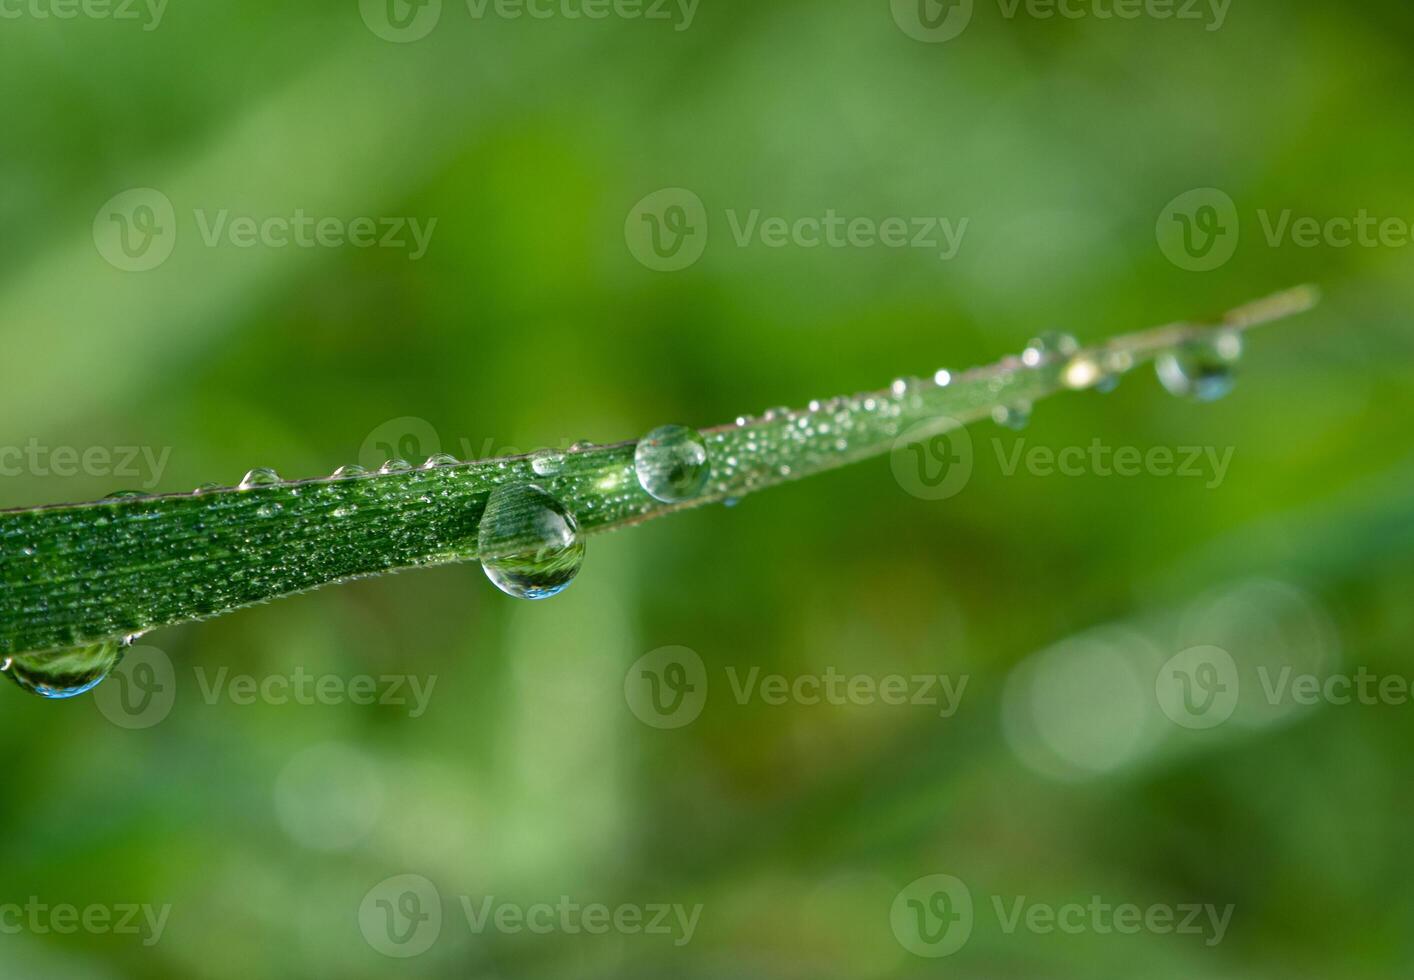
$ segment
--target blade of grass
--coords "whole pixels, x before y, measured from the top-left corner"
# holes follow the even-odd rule
[[[1304,311],[1316,302],[1316,290],[1303,286],[1239,308],[1211,320],[1169,324],[1072,353],[1012,359],[952,376],[913,382],[703,430],[713,469],[704,492],[686,503],[661,503],[639,488],[634,467],[633,441],[569,452],[552,476],[537,474],[528,455],[357,476],[334,477],[0,512],[0,655],[62,649],[207,617],[332,583],[398,570],[483,558],[477,551],[477,528],[491,490],[508,483],[534,483],[551,493],[574,514],[586,535],[624,527],[687,508],[726,500],[887,452],[903,432],[916,441],[1062,390],[1087,388],[1106,375],[1122,373],[1175,346],[1218,331],[1243,330]]]

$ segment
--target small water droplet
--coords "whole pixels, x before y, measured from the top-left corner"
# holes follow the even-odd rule
[[[424,469],[434,469],[441,466],[457,465],[459,461],[455,456],[445,453],[439,453],[427,458],[422,465]]]
[[[192,491],[193,495],[200,495],[217,490],[223,489],[222,485],[214,482],[208,482],[198,486]]]
[[[7,660],[4,671],[21,688],[39,696],[52,699],[70,698],[89,691],[109,675],[123,656],[125,644],[116,638],[89,645],[32,654],[17,654]]]
[[[268,502],[258,507],[256,511],[257,516],[264,518],[272,517],[281,512],[282,508],[281,504],[277,502]]]
[[[791,411],[788,407],[782,406],[776,406],[767,409],[764,413],[762,417],[764,421],[774,421],[791,416]]]
[[[531,468],[538,476],[547,477],[558,473],[565,460],[565,454],[553,449],[542,449],[531,455]]]
[[[939,387],[945,387],[952,383],[953,377],[951,371],[944,369],[939,369],[934,375],[934,383]]]
[[[529,484],[508,484],[495,489],[489,496],[478,532],[478,548],[485,574],[499,589],[511,596],[532,599],[548,598],[562,591],[570,585],[582,565],[585,548],[575,517],[554,497],[539,487]]]
[[[107,494],[104,499],[108,500],[123,499],[146,496],[145,492],[137,490],[125,489]]]
[[[723,499],[723,505],[728,508],[734,508],[740,503],[740,499],[735,497],[727,497]]]
[[[412,468],[410,463],[405,459],[394,457],[383,463],[378,472],[381,474],[385,474],[408,471]]]
[[[339,518],[343,518],[351,516],[358,511],[357,505],[350,503],[342,504],[334,508],[332,512],[333,516]]]
[[[711,469],[705,442],[698,432],[685,426],[670,424],[654,429],[642,438],[635,449],[634,462],[635,472],[640,486],[657,500],[673,503],[690,499],[699,494],[708,481]]]
[[[331,478],[336,479],[359,477],[366,475],[369,471],[364,467],[357,464],[349,464],[338,468],[331,474]]]
[[[1235,367],[1242,354],[1242,337],[1237,331],[1226,331],[1193,340],[1158,355],[1155,364],[1156,373],[1162,385],[1172,394],[1202,402],[1214,401],[1228,394],[1235,386]]]
[[[249,489],[277,484],[281,482],[281,478],[275,470],[268,468],[257,468],[249,471],[242,479],[239,485],[239,489]]]
[[[1038,366],[1050,357],[1070,357],[1079,351],[1079,344],[1072,335],[1058,331],[1048,331],[1030,341],[1021,358],[1023,364],[1029,367]]]
[[[994,407],[992,414],[994,420],[998,425],[1018,431],[1025,428],[1030,421],[1032,408],[1029,402],[1019,402],[1012,405],[1001,405]]]
[[[569,448],[569,452],[581,452],[593,449],[596,444],[589,440],[580,440],[573,443]]]

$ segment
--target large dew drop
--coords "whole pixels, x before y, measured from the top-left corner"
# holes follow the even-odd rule
[[[529,484],[510,484],[496,488],[490,495],[478,530],[478,549],[486,576],[503,592],[518,598],[543,599],[558,594],[570,585],[582,565],[585,548],[575,517],[554,497],[539,487]]]
[[[23,689],[39,696],[52,699],[66,699],[88,692],[108,676],[121,659],[125,646],[122,640],[113,639],[86,646],[35,654],[14,655],[4,662],[3,672]]]
[[[697,431],[680,425],[670,424],[654,429],[640,440],[635,450],[634,461],[635,472],[640,486],[655,499],[669,503],[676,503],[691,499],[701,493],[709,478],[711,469],[705,442]]]
[[[1204,402],[1217,400],[1228,394],[1235,385],[1235,367],[1242,354],[1242,336],[1234,331],[1227,331],[1192,341],[1158,355],[1155,363],[1156,373],[1163,386],[1174,395]]]

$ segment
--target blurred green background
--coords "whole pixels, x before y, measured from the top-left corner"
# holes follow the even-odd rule
[[[1327,292],[1317,313],[1254,334],[1235,394],[1211,406],[1181,402],[1140,372],[1115,391],[1047,400],[1024,433],[978,425],[970,480],[942,502],[909,494],[886,458],[592,541],[580,581],[546,604],[507,599],[472,564],[360,582],[145,637],[173,665],[171,710],[144,728],[115,724],[90,697],[52,704],[6,689],[0,721],[11,759],[0,796],[0,904],[170,907],[162,932],[57,931],[0,911],[0,973],[15,977],[1399,977],[1412,969],[1408,759],[1414,704],[1271,704],[1255,670],[1411,676],[1411,246],[1268,235],[1279,217],[1414,220],[1413,13],[1407,3],[1232,2],[1222,16],[1113,18],[1092,2],[1074,19],[978,0],[959,36],[930,42],[924,18],[966,6],[704,0],[691,17],[511,17],[478,3],[183,4],[57,19],[58,0],[27,0],[0,19],[0,220],[0,446],[150,448],[161,468],[10,466],[0,482],[0,507],[90,499],[120,488],[179,491],[269,465],[290,477],[324,474],[391,438],[465,457],[633,437],[665,421],[699,425],[1012,354],[1041,329],[1064,327],[1086,340],[1226,307],[1309,279]],[[932,249],[739,244],[732,227],[756,209],[765,217],[943,217],[968,224],[954,259]],[[730,681],[754,668],[786,677],[944,674],[967,685],[951,717],[926,704],[739,703]],[[394,247],[207,244],[200,221],[228,216],[436,219],[425,255]],[[1006,930],[994,905],[1089,903],[1234,907],[1225,935]],[[702,905],[692,935],[474,930],[463,909],[495,904]],[[1223,477],[1050,475],[1002,465],[1017,451],[1085,446],[1203,448],[1232,455]],[[1194,729],[1164,716],[1158,665],[1196,644],[1222,647],[1242,674],[1241,696],[1224,724]],[[636,660],[666,645],[694,650],[708,685],[701,715],[675,729],[644,724],[625,695]],[[708,216],[701,259],[676,272],[651,268],[625,222],[637,203],[662,187],[691,190]],[[170,256],[149,271],[125,271],[95,224],[109,200],[135,187],[157,190],[174,208]],[[290,678],[297,670],[344,687],[357,678],[409,677],[431,691],[424,708],[230,697],[229,677]],[[915,955],[903,889],[936,873],[965,882],[975,909],[967,943],[946,959]],[[1200,273],[1165,255],[1161,216],[1178,195],[1203,187],[1232,199],[1221,230],[1232,258]],[[418,956],[386,957],[377,901],[404,899],[403,874],[430,882],[443,920]]]

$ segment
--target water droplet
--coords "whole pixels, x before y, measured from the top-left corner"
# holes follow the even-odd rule
[[[723,501],[724,506],[728,508],[734,508],[740,503],[740,499],[735,497],[725,497]]]
[[[261,505],[256,511],[257,516],[264,518],[272,517],[279,513],[282,509],[282,505],[277,502],[270,502]]]
[[[538,476],[551,476],[558,473],[565,459],[564,453],[551,449],[543,449],[531,455],[531,468]]]
[[[484,570],[492,583],[508,595],[532,599],[543,599],[557,594],[570,585],[582,565],[585,548],[575,517],[555,498],[540,487],[528,484],[509,484],[496,488],[490,495],[478,530],[478,548]]]
[[[378,472],[381,474],[386,474],[406,471],[412,468],[410,463],[405,459],[394,457],[383,463]]]
[[[257,468],[251,470],[244,476],[239,485],[239,489],[249,489],[277,484],[281,482],[281,477],[271,468]]]
[[[569,448],[569,452],[582,452],[595,448],[595,443],[589,440],[580,440],[573,443]]]
[[[109,500],[122,499],[147,496],[144,492],[137,490],[126,489],[113,492],[106,495],[104,499]]]
[[[200,495],[217,490],[224,489],[220,483],[208,482],[198,486],[192,491],[193,495]]]
[[[433,469],[442,466],[456,465],[460,462],[455,456],[445,453],[439,453],[427,458],[422,465],[424,469]]]
[[[1242,354],[1242,337],[1237,331],[1226,331],[1191,341],[1158,355],[1155,363],[1156,373],[1163,386],[1175,395],[1203,402],[1216,400],[1228,394],[1235,385],[1235,367]]]
[[[337,479],[365,476],[369,471],[364,467],[357,464],[348,464],[350,465],[341,466],[334,471],[330,478]]]
[[[44,653],[15,655],[7,660],[3,671],[20,687],[39,696],[52,699],[70,698],[89,691],[104,679],[120,661],[126,645],[116,638],[101,642],[70,649],[49,651]]]
[[[698,432],[685,426],[670,424],[654,429],[642,438],[635,449],[634,466],[639,485],[657,500],[673,503],[691,499],[700,493],[708,480],[711,469],[705,442]]]
[[[348,517],[357,512],[357,505],[349,503],[340,505],[334,508],[332,512],[333,516],[340,518]]]
[[[1104,371],[1093,357],[1081,355],[1073,358],[1068,362],[1061,375],[1062,384],[1073,390],[1082,390],[1099,386],[1106,378]]]
[[[934,383],[939,387],[945,387],[952,383],[953,377],[952,373],[946,369],[939,369],[934,376]]]
[[[995,422],[999,425],[1018,431],[1025,428],[1030,421],[1032,408],[1029,402],[1019,402],[1012,405],[995,406],[992,413]]]
[[[1079,344],[1072,335],[1058,331],[1048,331],[1030,341],[1021,358],[1023,364],[1029,367],[1036,367],[1051,356],[1072,357],[1079,349]]]

